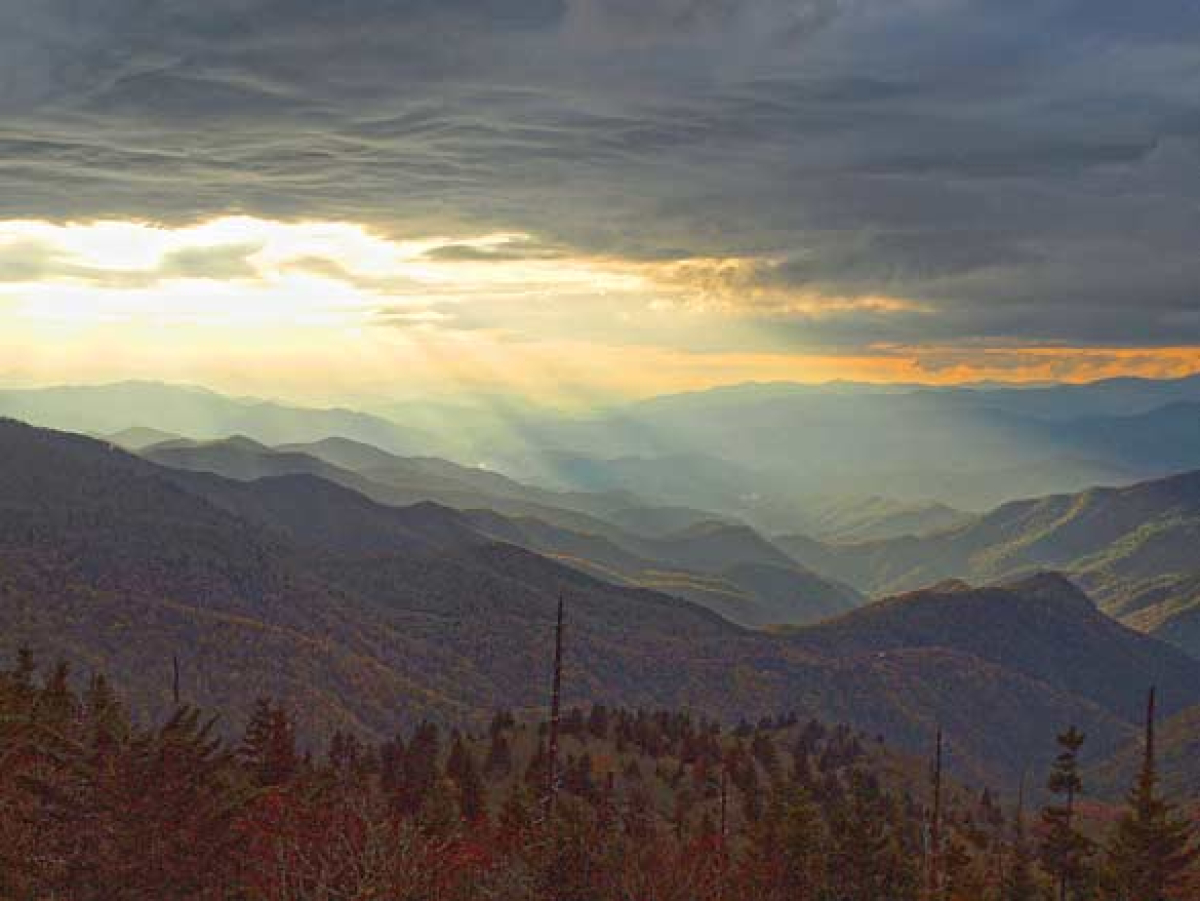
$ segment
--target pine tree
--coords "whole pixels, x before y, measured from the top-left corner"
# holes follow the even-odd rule
[[[32,710],[33,701],[36,694],[34,679],[36,672],[36,664],[30,647],[23,646],[18,649],[16,665],[12,671],[5,673],[5,681],[10,684],[16,701],[15,708],[25,714],[29,714]]]
[[[45,684],[39,694],[36,706],[38,722],[60,733],[68,729],[76,715],[78,708],[75,696],[70,686],[70,675],[69,666],[64,662],[59,662],[46,680]]]
[[[597,796],[597,788],[593,776],[593,765],[591,755],[586,752],[577,758],[571,757],[563,771],[562,788],[566,791],[586,800],[594,801]]]
[[[889,885],[889,876],[897,870],[893,856],[897,850],[893,842],[889,823],[887,799],[876,782],[860,771],[851,769],[846,778],[846,790],[830,808],[831,881],[836,888],[836,895],[849,901],[876,901],[895,885]]]
[[[510,792],[498,814],[498,823],[502,831],[502,838],[507,841],[519,842],[534,823],[536,800],[528,786],[516,779],[513,784]]]
[[[484,766],[484,771],[488,778],[494,780],[506,777],[512,772],[513,760],[511,746],[505,734],[501,731],[493,731],[491,737]]]
[[[768,775],[774,777],[778,774],[779,764],[778,752],[771,735],[763,731],[756,731],[751,742],[750,749],[752,757],[759,762]]]
[[[415,819],[421,827],[436,836],[443,837],[450,835],[461,826],[461,799],[458,787],[451,779],[437,778],[423,797],[421,805]]]
[[[1073,726],[1056,738],[1060,749],[1047,784],[1048,790],[1063,801],[1046,806],[1042,814],[1043,836],[1041,844],[1041,856],[1047,870],[1054,876],[1058,901],[1063,901],[1082,892],[1091,845],[1090,841],[1075,828],[1075,799],[1082,789],[1078,763],[1079,751],[1085,740],[1084,735]]]
[[[276,706],[268,699],[259,699],[256,703],[244,736],[239,755],[252,773],[259,785],[266,787],[282,785],[292,778],[299,766],[294,727],[285,710]]]
[[[459,734],[455,732],[446,766],[445,774],[457,787],[462,818],[469,823],[476,823],[486,818],[486,809],[483,786],[473,754],[466,745]]]
[[[1010,859],[1002,878],[1000,895],[1001,901],[1035,901],[1039,896],[1038,888],[1033,871],[1033,856],[1025,833],[1024,794],[1024,778],[1019,792],[1017,808],[1014,816],[1013,837]]]
[[[450,746],[445,767],[445,776],[457,782],[468,765],[467,760],[469,755],[461,734],[456,730],[452,732]]]
[[[759,820],[764,810],[763,795],[759,781],[757,768],[753,760],[749,760],[741,772],[738,785],[742,793],[742,811],[744,819],[748,822],[753,823]]]
[[[404,742],[401,736],[396,737],[383,743],[379,748],[380,770],[380,782],[382,790],[389,800],[395,803],[402,785],[404,776],[404,762],[406,750]]]
[[[608,737],[609,725],[609,718],[608,709],[602,705],[595,705],[590,712],[587,725],[588,731],[594,738],[600,739],[604,739]]]
[[[500,710],[495,713],[489,726],[489,735],[495,735],[511,729],[515,727],[516,721],[512,713],[507,710]]]
[[[1138,777],[1128,797],[1127,810],[1118,823],[1109,845],[1105,869],[1105,881],[1113,901],[1166,901],[1170,892],[1197,856],[1197,849],[1189,848],[1189,825],[1175,816],[1173,806],[1158,795],[1155,750],[1155,691],[1152,687],[1148,697],[1143,758]]]
[[[424,721],[415,730],[405,750],[401,778],[395,802],[401,813],[413,818],[420,812],[428,794],[432,791],[439,778],[438,763],[441,743],[438,726]]]
[[[82,699],[82,708],[87,730],[87,738],[94,754],[103,755],[127,738],[130,732],[130,722],[123,706],[103,674],[98,674],[91,679]]]

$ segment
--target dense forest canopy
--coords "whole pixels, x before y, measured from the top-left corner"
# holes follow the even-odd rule
[[[1191,901],[1200,885],[1200,829],[1157,786],[1152,730],[1148,726],[1141,770],[1124,807],[1086,802],[1077,757],[1086,736],[1070,727],[1046,753],[1045,791],[1023,790],[1014,798],[943,776],[938,749],[928,762],[892,752],[883,739],[789,715],[729,726],[685,712],[571,707],[554,726],[497,713],[486,730],[469,733],[425,723],[378,745],[341,731],[321,750],[298,744],[291,712],[267,699],[260,700],[236,742],[217,738],[214,716],[183,703],[161,722],[135,723],[105,676],[96,674],[77,691],[66,663],[41,671],[25,651],[0,676],[0,900],[60,898],[76,901],[324,901],[369,899],[551,901],[712,901],[741,897],[811,901],[1034,901],[1048,896],[1119,901]],[[1029,801],[1035,795],[1045,801],[1039,814]]]

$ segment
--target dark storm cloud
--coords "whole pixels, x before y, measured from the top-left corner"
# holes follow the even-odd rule
[[[698,256],[759,258],[752,287],[845,295],[876,294],[910,298],[937,313],[765,314],[746,304],[763,342],[812,345],[979,338],[1107,344],[1200,342],[1200,257],[1193,245],[1200,228],[1200,4],[1173,0],[1150,4],[1111,0],[253,0],[8,0],[0,5],[0,217],[128,217],[178,222],[236,210],[265,216],[350,219],[398,235],[476,235],[484,231],[528,232],[532,254],[561,248],[645,260]],[[441,254],[487,255],[473,244]]]

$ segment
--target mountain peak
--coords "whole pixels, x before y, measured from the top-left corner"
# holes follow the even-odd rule
[[[1005,583],[1002,587],[1020,595],[1052,602],[1086,606],[1089,610],[1095,607],[1093,600],[1063,573],[1056,571],[1041,571],[1020,579]]]
[[[975,589],[964,580],[952,578],[941,581],[935,584],[928,589],[931,592],[941,594],[951,594],[971,591]]]
[[[225,446],[229,448],[247,452],[260,453],[271,453],[270,447],[243,434],[236,434],[229,437],[210,442],[208,446]]]

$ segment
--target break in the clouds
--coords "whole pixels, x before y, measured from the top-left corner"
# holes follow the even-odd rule
[[[391,242],[430,240],[431,265],[588,261],[629,291],[542,285],[524,305],[467,307],[434,297],[429,310],[463,327],[567,332],[611,343],[646,341],[720,351],[855,350],[900,344],[1131,346],[1200,344],[1200,5],[1186,0],[532,0],[96,0],[6,0],[0,7],[0,220],[151,221],[180,229],[234,213],[274,222],[345,222]],[[182,248],[128,278],[158,281],[219,274],[234,284],[258,279],[251,246]],[[49,246],[0,250],[0,278],[13,282],[80,264]],[[381,324],[413,322],[407,302],[389,303],[387,286],[352,272],[343,282],[368,291]],[[737,325],[698,329],[685,318],[719,314]],[[332,272],[338,261],[313,256],[309,272]],[[100,269],[70,275],[100,283],[115,276]]]

